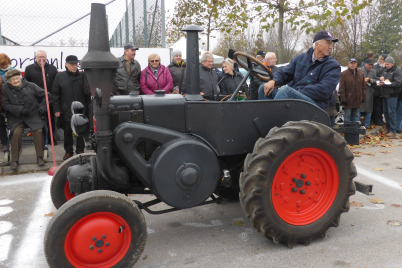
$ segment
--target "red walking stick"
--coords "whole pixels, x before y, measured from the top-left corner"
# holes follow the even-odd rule
[[[53,134],[51,118],[50,111],[49,103],[47,86],[46,81],[44,66],[44,63],[41,64],[41,65],[45,94],[46,103],[47,107],[47,111],[50,135],[52,149],[53,167],[50,168],[48,172],[48,175],[53,176],[57,170],[58,168],[56,164],[55,154],[54,145]]]

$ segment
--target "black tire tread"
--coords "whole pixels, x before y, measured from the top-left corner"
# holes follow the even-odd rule
[[[260,138],[255,145],[253,153],[247,155],[244,164],[244,170],[240,176],[240,201],[247,218],[251,219],[253,226],[276,244],[283,243],[291,247],[298,243],[308,245],[315,237],[325,237],[327,230],[331,227],[338,227],[340,219],[340,214],[349,210],[349,197],[355,193],[355,187],[353,179],[357,174],[356,169],[353,163],[353,155],[342,136],[341,136],[325,125],[319,123],[307,121],[298,121],[296,122],[288,122],[280,128],[276,127],[271,129],[265,139]],[[263,207],[264,198],[263,194],[268,182],[265,178],[267,170],[263,167],[269,166],[273,164],[284,147],[294,144],[307,137],[329,142],[328,146],[335,147],[344,157],[344,163],[347,173],[347,178],[339,178],[348,180],[347,185],[347,190],[341,198],[341,207],[337,208],[336,214],[322,226],[315,231],[305,235],[305,233],[298,235],[287,233],[279,228],[272,221],[266,214]]]

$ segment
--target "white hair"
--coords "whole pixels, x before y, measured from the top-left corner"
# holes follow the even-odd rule
[[[211,58],[214,59],[213,55],[209,52],[205,52],[202,56],[201,58],[201,62],[203,62],[207,61],[207,58]]]
[[[35,53],[35,58],[36,56],[40,51],[40,53],[44,53],[47,58],[47,52],[43,50],[37,50]]]

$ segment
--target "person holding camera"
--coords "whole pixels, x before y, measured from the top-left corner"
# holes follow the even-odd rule
[[[11,140],[11,163],[10,168],[13,170],[17,170],[19,163],[19,153],[21,149],[22,141],[22,134],[24,129],[29,127],[32,131],[37,159],[37,163],[40,167],[44,165],[43,155],[44,141],[42,131],[44,124],[43,116],[46,112],[45,91],[35,84],[27,81],[21,78],[21,72],[15,69],[13,70],[9,70],[5,75],[7,82],[2,88],[2,107],[5,112],[12,135]]]

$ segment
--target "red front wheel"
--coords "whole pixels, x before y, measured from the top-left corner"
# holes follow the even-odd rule
[[[44,246],[46,258],[50,267],[92,267],[96,268],[117,267],[131,267],[138,259],[144,249],[147,235],[145,219],[135,203],[123,195],[110,191],[92,191],[78,196],[61,207],[53,217],[46,230]]]

